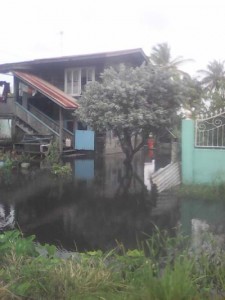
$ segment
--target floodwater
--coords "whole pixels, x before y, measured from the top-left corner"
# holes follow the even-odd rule
[[[158,195],[156,187],[151,185],[149,178],[150,173],[168,164],[171,159],[167,156],[156,156],[152,160],[152,153],[142,151],[136,155],[133,164],[133,170],[127,170],[123,163],[123,157],[119,154],[96,158],[83,156],[76,158],[67,158],[66,162],[72,166],[72,177],[65,179],[57,178],[38,166],[25,170],[19,169],[0,178],[0,230],[18,228],[26,235],[34,234],[39,242],[52,244],[70,251],[80,251],[100,249],[104,251],[114,248],[121,242],[127,249],[134,249],[151,234],[155,227],[168,230],[172,235],[176,234],[176,229],[179,224],[183,222],[186,232],[192,229],[194,219],[198,219],[198,211],[194,211],[197,202],[182,204],[175,197],[165,193]],[[218,207],[221,216],[225,216],[225,206]],[[207,207],[203,208],[207,212]]]

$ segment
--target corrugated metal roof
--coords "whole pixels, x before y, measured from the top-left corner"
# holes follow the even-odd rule
[[[79,107],[75,100],[72,96],[70,96],[51,84],[44,80],[34,75],[28,73],[16,71],[12,73],[18,78],[30,86],[38,91],[42,94],[47,97],[53,101],[57,104],[65,109],[75,109]]]
[[[63,64],[80,63],[85,62],[94,63],[98,60],[104,61],[108,59],[115,58],[120,58],[122,63],[124,58],[129,57],[133,60],[133,59],[137,59],[137,66],[144,62],[148,61],[148,58],[144,52],[140,47],[135,49],[122,50],[118,51],[104,52],[90,54],[86,54],[67,56],[55,57],[51,58],[37,59],[29,61],[18,62],[10,63],[0,64],[0,72],[3,73],[10,72],[14,70],[24,71],[25,70],[31,70],[37,66],[41,66],[53,64],[58,65]]]

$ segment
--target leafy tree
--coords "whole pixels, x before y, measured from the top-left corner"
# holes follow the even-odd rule
[[[80,119],[92,127],[97,131],[104,132],[107,130],[112,130],[118,138],[122,149],[126,156],[125,162],[130,163],[134,155],[145,143],[150,132],[156,134],[160,129],[170,125],[175,114],[182,100],[181,87],[180,82],[174,80],[172,71],[149,65],[134,68],[121,65],[117,69],[111,68],[107,69],[101,75],[101,82],[95,82],[87,85],[86,90],[83,94],[80,100],[80,107],[77,113]]]
[[[186,101],[182,104],[182,108],[185,110],[191,111],[193,115],[196,115],[205,112],[205,104],[203,100],[203,92],[201,84],[197,79],[189,77],[184,77],[182,83],[183,81],[183,93],[185,100]]]
[[[211,111],[224,107],[225,101],[225,72],[224,61],[220,61],[214,60],[207,65],[207,69],[198,71],[198,72],[201,76],[201,82],[200,80],[204,93],[204,98],[209,101],[210,105],[209,108]]]
[[[205,106],[204,102],[202,98],[203,93],[201,85],[197,79],[193,79],[189,74],[181,70],[180,71],[180,66],[185,63],[192,62],[192,59],[185,59],[181,56],[176,57],[172,58],[170,46],[166,43],[162,43],[157,45],[152,48],[152,52],[149,59],[152,65],[167,69],[172,70],[173,74],[173,79],[182,81],[182,91],[184,100],[182,104],[182,112],[191,111],[193,115],[195,115],[205,111]],[[173,123],[176,123],[175,127],[178,127],[180,122],[180,118],[176,118]],[[174,130],[177,131],[177,129]]]

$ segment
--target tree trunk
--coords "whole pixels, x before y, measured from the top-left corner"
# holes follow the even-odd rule
[[[131,165],[133,158],[134,154],[133,151],[129,151],[129,150],[125,152],[126,158],[125,157],[124,164],[127,165]]]

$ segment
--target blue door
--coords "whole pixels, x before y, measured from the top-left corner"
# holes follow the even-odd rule
[[[94,131],[88,130],[76,130],[75,133],[75,149],[78,150],[94,150],[94,139],[95,135]]]

